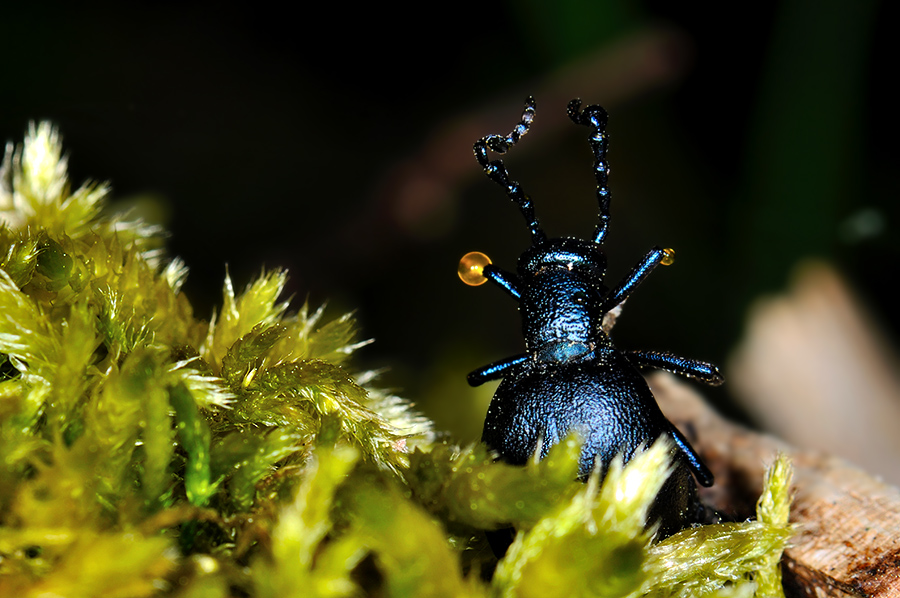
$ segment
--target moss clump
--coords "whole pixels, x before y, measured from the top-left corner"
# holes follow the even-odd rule
[[[602,596],[774,595],[781,591],[777,563],[791,529],[787,521],[789,467],[780,459],[768,480],[756,522],[689,529],[653,546],[642,520],[667,471],[665,447],[653,447],[625,467],[615,464],[604,478],[574,484],[580,450],[574,438],[553,448],[546,460],[520,468],[495,463],[481,447],[462,448],[436,441],[429,422],[402,400],[371,386],[374,373],[351,371],[346,360],[360,345],[349,315],[326,322],[322,310],[290,312],[280,297],[286,273],[265,272],[238,294],[226,276],[221,307],[209,322],[197,319],[180,288],[188,271],[181,261],[164,259],[159,228],[108,210],[106,185],[86,184],[72,192],[58,134],[47,124],[32,127],[21,148],[7,147],[0,180],[0,596],[355,596],[367,593],[391,595]],[[507,556],[497,564],[485,546],[481,530],[513,525],[520,531]]]

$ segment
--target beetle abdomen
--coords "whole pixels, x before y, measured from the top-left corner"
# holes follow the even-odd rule
[[[521,465],[533,457],[540,441],[540,458],[544,457],[551,446],[564,439],[570,431],[578,431],[583,443],[578,476],[586,480],[598,459],[606,468],[615,456],[622,454],[627,462],[638,449],[645,448],[670,430],[671,425],[664,417],[643,377],[618,351],[611,350],[601,359],[579,362],[535,364],[529,361],[509,373],[498,387],[487,413],[482,440],[507,463]],[[699,520],[702,512],[692,476],[673,446],[674,470],[661,492],[649,521],[660,521],[660,535],[665,536]]]
[[[623,453],[627,461],[641,445],[647,446],[668,430],[668,423],[660,411],[643,377],[629,364],[610,363],[606,360],[532,365],[527,362],[505,377],[496,392],[486,416],[483,441],[509,463],[523,464],[532,457],[540,439],[542,459],[550,447],[564,438],[572,429],[580,434],[583,445],[579,476],[585,478],[589,475],[598,456],[606,466],[617,454]],[[623,356],[612,350],[613,361],[625,360]]]

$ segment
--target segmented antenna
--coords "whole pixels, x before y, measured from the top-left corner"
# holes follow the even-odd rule
[[[535,112],[535,99],[530,95],[525,101],[525,107],[520,121],[508,136],[494,135],[489,135],[482,138],[475,143],[473,147],[476,159],[490,179],[505,189],[508,196],[519,208],[525,218],[531,234],[533,244],[537,244],[546,238],[534,214],[534,207],[531,199],[522,189],[518,182],[510,179],[504,163],[500,160],[488,161],[487,150],[490,149],[499,154],[504,154],[519,141],[521,137],[527,133],[534,118]]]
[[[581,99],[574,99],[567,105],[567,112],[571,120],[577,124],[591,127],[590,144],[595,157],[594,172],[597,185],[596,191],[599,207],[599,216],[594,239],[595,243],[602,244],[607,233],[610,217],[610,202],[611,196],[608,184],[609,167],[606,159],[608,147],[608,136],[605,129],[608,117],[607,112],[600,105],[589,105],[581,112]]]

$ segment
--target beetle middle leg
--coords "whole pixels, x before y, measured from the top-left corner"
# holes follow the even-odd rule
[[[497,361],[475,370],[466,375],[469,386],[478,386],[488,381],[499,379],[505,376],[510,368],[523,362],[528,359],[528,355],[519,355],[512,357]]]
[[[713,386],[724,384],[724,378],[715,365],[707,362],[681,357],[668,352],[650,351],[627,351],[626,356],[631,362],[640,367],[648,367],[665,370],[676,374],[688,377]]]

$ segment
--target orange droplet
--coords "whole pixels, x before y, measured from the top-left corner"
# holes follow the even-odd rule
[[[461,280],[466,284],[472,286],[477,286],[482,284],[487,281],[483,274],[483,268],[487,265],[491,264],[491,260],[484,253],[472,251],[468,253],[461,258],[458,267],[458,274]]]
[[[660,264],[665,265],[663,266],[668,266],[673,264],[675,260],[675,251],[670,248],[663,249],[664,255],[660,261]]]

